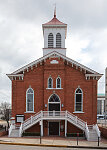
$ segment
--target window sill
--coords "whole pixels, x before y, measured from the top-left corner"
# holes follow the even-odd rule
[[[26,113],[36,113],[33,111],[26,111],[28,112],[23,112]]]
[[[56,89],[57,90],[64,89],[62,88],[45,88],[51,90]]]
[[[75,113],[85,113],[81,111],[74,111],[76,112],[72,112]]]

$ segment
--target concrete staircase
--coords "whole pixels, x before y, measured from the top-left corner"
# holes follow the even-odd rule
[[[89,132],[89,136],[88,141],[98,141],[98,135],[96,131],[93,127],[94,126],[88,126]]]
[[[27,119],[22,123],[20,127],[14,124],[11,124],[10,128],[9,129],[9,137],[21,137],[23,132],[27,129],[31,127],[35,124],[41,121],[42,123],[43,121],[44,120],[65,120],[67,123],[67,121],[79,128],[85,132],[85,135],[88,141],[97,141],[100,136],[100,132],[98,127],[96,123],[96,125],[86,125],[88,124],[76,116],[67,111],[41,111]],[[41,135],[42,136],[43,136],[42,132]]]
[[[13,129],[11,132],[10,137],[19,137],[19,129]]]

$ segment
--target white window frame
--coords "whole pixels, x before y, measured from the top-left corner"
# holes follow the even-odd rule
[[[61,48],[62,46],[62,38],[61,33],[58,32],[56,35],[56,48]],[[60,40],[58,38],[57,40],[58,33],[60,36]],[[60,47],[58,44],[57,46],[57,41],[59,43],[60,41]]]
[[[58,76],[56,79],[56,89],[61,89],[61,78],[59,77]],[[60,80],[60,88],[57,87],[57,79],[59,78]]]
[[[48,112],[49,110],[49,104],[60,104],[60,112],[61,110],[61,102],[60,98],[56,93],[55,95],[59,98],[59,102],[51,102],[49,101],[52,95],[53,95],[52,93],[48,99]]]
[[[50,89],[53,89],[53,81],[52,77],[49,77],[48,80],[47,86],[49,90]],[[52,80],[52,87],[50,88],[49,85],[49,79],[51,78]]]
[[[75,106],[75,111],[76,113],[80,113],[83,112],[83,90],[80,88],[77,88],[75,91],[75,104],[74,108]],[[82,95],[81,102],[81,111],[77,111],[76,108],[76,91],[79,89],[80,89],[82,93],[80,94]]]
[[[26,111],[27,113],[31,113],[34,112],[34,90],[32,88],[28,88],[26,91]],[[31,89],[32,89],[33,93],[33,110],[32,111],[28,111],[27,104],[27,98],[28,90]]]
[[[54,36],[53,33],[49,33],[48,36],[48,44],[48,48],[53,48],[54,47]],[[52,40],[51,44],[53,45],[52,47],[50,46],[49,45],[50,44],[49,42],[50,38],[49,37],[51,34],[53,37],[53,39],[50,40]]]
[[[19,123],[23,123],[24,121],[24,115],[16,115],[16,122]],[[20,119],[21,119],[21,120],[20,121]]]

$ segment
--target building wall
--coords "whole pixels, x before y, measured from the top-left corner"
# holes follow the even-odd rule
[[[67,133],[83,133],[83,131],[75,126],[68,122],[67,123]],[[39,123],[34,125],[33,126],[25,131],[25,132],[29,132],[34,133],[32,132],[39,133],[40,133],[40,127]],[[48,121],[44,120],[46,121],[43,121],[43,135],[46,136],[48,135],[49,130]],[[65,136],[65,128],[64,124],[65,126],[65,121],[64,120],[60,121],[60,125],[59,123],[60,127],[60,136]],[[62,130],[61,127],[61,126],[63,126]]]
[[[107,67],[105,70],[105,110],[107,116]]]
[[[98,94],[97,99],[97,114],[99,114],[104,115],[105,111],[105,95],[103,96],[99,96]]]
[[[12,117],[15,117],[17,113],[18,114],[24,114],[26,119],[32,115],[33,115],[41,110],[48,110],[48,100],[50,96],[54,93],[55,93],[59,96],[61,103],[65,106],[60,108],[62,111],[67,110],[85,121],[89,124],[95,124],[97,119],[97,80],[89,79],[91,80],[86,80],[84,73],[84,70],[80,71],[80,68],[76,68],[74,65],[72,68],[71,64],[68,63],[60,58],[56,57],[56,58],[53,57],[48,59],[43,63],[33,67],[34,68],[29,68],[29,71],[25,70],[24,74],[24,78],[23,81],[17,79],[12,81]],[[79,87],[82,89],[83,93],[83,112],[81,113],[75,113],[75,108],[74,110],[75,102],[75,90]],[[26,91],[30,86],[34,91],[34,113],[26,113]],[[47,81],[50,75],[53,79],[53,89],[47,89]],[[59,75],[61,79],[61,89],[56,89],[56,79]],[[56,59],[59,63],[57,64],[50,64],[50,60],[51,61]],[[47,104],[47,107],[45,107],[45,104]]]
[[[56,34],[59,33],[61,34],[61,47],[64,48],[65,48],[65,35],[66,31],[65,30],[67,29],[63,28],[45,28],[44,33],[44,48],[48,48],[48,37],[49,33],[52,33],[54,37],[54,48],[56,48]]]
[[[43,48],[43,56],[48,54],[54,51],[59,52],[57,53],[61,53],[61,54],[66,56],[66,49],[64,48],[55,48],[57,49],[49,48]]]

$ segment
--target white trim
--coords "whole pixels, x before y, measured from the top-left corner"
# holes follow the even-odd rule
[[[49,62],[51,63],[49,64],[59,64],[59,61],[55,60],[53,60]]]
[[[61,101],[58,95],[55,93],[56,97],[57,95],[58,97],[60,101],[60,102],[49,102],[49,100],[53,94],[51,94],[51,95],[48,99],[48,112],[49,110],[49,104],[60,104],[60,110],[61,112]]]
[[[25,70],[31,66],[35,65],[41,61],[42,61],[53,55],[57,55],[62,58],[66,60],[72,64],[76,65],[80,67],[84,70],[86,70],[92,73],[100,76],[101,78],[102,74],[100,74],[89,68],[71,59],[63,55],[62,54],[55,51],[54,51],[50,53],[49,53],[46,55],[32,62],[27,65],[26,65],[23,67],[13,72],[12,74],[16,74],[24,70]]]
[[[89,79],[90,81],[90,77],[94,77],[92,78],[97,80],[100,79],[101,75],[99,74],[85,74],[86,80],[88,80]]]
[[[22,74],[5,74],[9,77],[20,77],[18,76],[22,77],[25,75]]]
[[[56,48],[61,48],[62,46],[62,37],[61,33],[58,32],[56,35],[56,41]],[[57,41],[59,43],[60,41],[61,46],[59,47],[57,47]],[[57,38],[59,38],[58,35],[59,36],[60,34],[60,38],[60,39],[58,39]]]
[[[74,112],[72,113],[84,113],[86,112],[78,111],[76,111]]]
[[[47,88],[45,89],[50,89],[50,90],[54,89],[59,90],[64,88]]]
[[[56,89],[61,89],[61,78],[58,76],[56,79]],[[58,77],[60,80],[60,88],[57,88],[57,81]]]
[[[54,41],[54,37],[53,33],[49,33],[48,35],[48,48],[53,48],[54,46]],[[52,44],[53,46],[51,47],[49,47],[50,44]],[[50,39],[52,40],[51,43],[50,42],[49,44]],[[50,38],[50,34],[51,36],[52,34],[52,38]]]
[[[55,26],[60,27],[67,27],[67,24],[63,24],[65,23],[61,24],[55,24],[57,25],[51,24],[42,24],[43,29],[44,28],[49,27],[57,27]]]
[[[80,112],[83,112],[83,91],[79,86],[75,91],[75,101],[74,112],[78,112],[76,113]],[[80,89],[82,93],[82,103],[81,101],[82,105],[81,107],[82,107],[81,110],[82,111],[76,111],[76,92],[79,88]]]
[[[26,113],[37,113],[33,111],[26,111],[28,112],[23,112]]]
[[[19,77],[19,80],[22,78],[23,81],[24,74],[5,74],[11,79],[9,80],[13,80],[15,78],[16,81],[16,77]],[[14,77],[14,78],[13,79],[13,77]]]
[[[17,116],[25,116],[23,115],[18,115],[20,114],[16,115]]]
[[[26,92],[26,113],[34,113],[34,91],[31,87],[27,89]],[[28,111],[27,108],[27,93],[29,89],[32,89],[33,93],[33,111]]]
[[[85,74],[86,77],[97,77],[95,76],[100,77],[101,74]]]
[[[55,94],[59,99],[60,100],[59,96],[55,93],[53,94],[51,94],[49,98],[48,99],[48,103],[60,103],[62,101],[58,102],[49,102],[49,99],[52,98],[50,97]]]
[[[65,119],[65,138],[67,135],[67,119]]]

